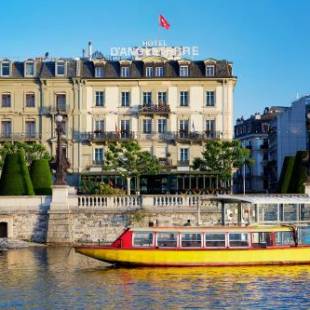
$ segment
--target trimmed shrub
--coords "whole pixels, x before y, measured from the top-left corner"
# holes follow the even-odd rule
[[[6,154],[3,167],[0,182],[0,195],[34,195],[33,188],[28,169],[26,165],[24,153],[21,149],[14,154]]]
[[[38,160],[34,160],[31,165],[30,168],[30,174],[34,190],[36,195],[51,195],[52,191],[51,189],[52,181],[52,177],[48,160],[44,159],[40,159]]]
[[[283,194],[288,193],[289,188],[293,172],[294,164],[295,160],[295,156],[286,156],[283,162],[283,164],[279,181],[278,188],[278,192]]]
[[[296,153],[293,171],[289,187],[289,193],[304,193],[305,190],[304,185],[307,179],[307,164],[305,161],[308,155],[306,151],[299,151]]]

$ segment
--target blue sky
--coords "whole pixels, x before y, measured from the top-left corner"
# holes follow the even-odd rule
[[[160,38],[172,45],[198,45],[201,59],[211,57],[231,60],[234,64],[234,74],[238,76],[238,82],[235,92],[234,117],[247,116],[257,111],[262,111],[265,106],[276,105],[289,105],[296,97],[297,92],[301,95],[309,93],[310,21],[309,23],[310,1],[276,0],[193,0],[189,1],[175,0],[147,0],[115,1],[93,0],[89,1],[71,0],[31,0],[25,1],[11,0],[1,2],[1,26],[0,57],[5,57],[22,59],[42,55],[47,51],[53,56],[80,56],[82,48],[91,40],[95,48],[107,54],[112,46],[139,46],[143,40]],[[171,29],[158,31],[158,14],[163,14],[171,25]]]

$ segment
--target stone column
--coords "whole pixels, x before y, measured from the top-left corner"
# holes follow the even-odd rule
[[[69,192],[69,185],[54,185],[52,188],[52,200],[49,212],[48,228],[47,239],[47,243],[55,243],[70,244],[72,243],[71,224],[71,218],[69,202],[68,198]]]

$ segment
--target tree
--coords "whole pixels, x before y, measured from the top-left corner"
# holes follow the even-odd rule
[[[278,184],[278,192],[284,194],[289,192],[289,187],[292,177],[295,159],[295,156],[286,156],[283,162],[280,178]]]
[[[289,189],[288,193],[304,193],[305,191],[304,183],[306,182],[307,178],[307,162],[306,160],[307,156],[307,152],[305,151],[297,151],[295,158],[292,175],[290,182]]]
[[[25,162],[25,155],[22,149],[13,154],[6,154],[0,180],[0,195],[34,195],[34,192],[28,169]]]
[[[30,168],[30,174],[34,190],[36,195],[51,195],[52,177],[50,168],[49,163],[47,159],[37,159],[32,161]]]
[[[193,162],[193,170],[207,171],[218,174],[221,180],[226,181],[231,180],[234,168],[237,169],[244,165],[250,164],[253,162],[250,158],[250,150],[241,146],[240,142],[236,140],[230,141],[211,140],[206,142],[204,151],[202,153],[202,158],[195,158]]]
[[[129,141],[131,142],[110,143],[106,152],[104,164],[104,170],[111,172],[115,172],[127,179],[127,194],[130,195],[130,186],[131,178],[135,177],[138,190],[139,190],[139,179],[142,174],[146,174],[149,175],[158,173],[160,170],[160,164],[157,158],[148,152],[146,151],[142,151],[139,145],[136,141]]]
[[[15,141],[13,142],[7,142],[2,145],[0,149],[0,169],[3,165],[6,154],[14,154],[18,152],[16,151],[23,150],[25,155],[25,159],[28,165],[30,165],[33,160],[45,159],[49,160],[52,158],[46,149],[45,146],[37,143],[26,143]]]

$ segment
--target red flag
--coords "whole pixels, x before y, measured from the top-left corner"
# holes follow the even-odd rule
[[[161,27],[165,28],[167,31],[170,27],[170,25],[166,19],[161,15],[159,17],[159,22]]]

